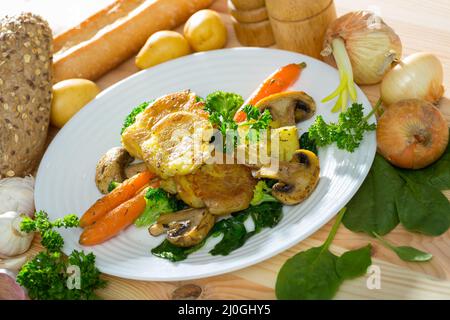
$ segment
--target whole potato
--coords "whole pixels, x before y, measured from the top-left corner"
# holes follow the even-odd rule
[[[184,34],[191,47],[196,51],[205,51],[223,48],[226,44],[227,40],[227,30],[223,22],[218,13],[212,10],[204,9],[206,10],[201,10],[191,16],[186,23],[184,27]]]
[[[163,62],[189,54],[191,51],[188,43],[182,35],[174,31],[159,31],[150,36],[136,57],[135,62],[136,66],[141,69],[145,69]]]
[[[75,113],[76,113],[95,97],[100,91],[97,85],[92,81],[84,79],[69,79],[53,84],[53,95],[51,109],[51,124],[59,128],[65,125]]]

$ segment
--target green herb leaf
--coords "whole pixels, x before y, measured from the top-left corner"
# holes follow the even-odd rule
[[[23,218],[21,222],[21,231],[28,232],[33,232],[35,231],[41,233],[41,243],[45,248],[51,252],[55,252],[60,251],[64,244],[64,241],[61,235],[57,232],[52,229],[57,228],[68,228],[77,227],[79,224],[79,220],[77,216],[72,214],[68,215],[61,219],[57,219],[53,222],[49,221],[49,218],[47,213],[43,211],[35,212],[34,220],[28,217]]]
[[[354,250],[345,252],[342,256],[339,257],[336,263],[336,268],[337,272],[342,279],[351,279],[362,276],[367,273],[367,269],[371,264],[371,246],[369,243],[367,246]]]
[[[425,184],[419,184],[408,178],[406,184],[396,198],[396,205],[400,221],[405,228],[409,230],[423,233],[427,235],[437,236],[447,231],[450,226],[450,201],[444,196],[440,190]]]
[[[301,149],[305,149],[310,151],[317,155],[318,153],[317,146],[315,140],[311,139],[310,140],[309,133],[308,131],[304,133],[300,136],[299,143]]]
[[[374,234],[384,246],[390,249],[396,253],[399,258],[405,261],[412,262],[424,262],[428,261],[432,259],[432,254],[425,252],[409,246],[395,246],[393,245],[376,233]]]
[[[404,182],[399,176],[395,169],[382,157],[377,154],[366,179],[356,194],[347,205],[347,212],[343,220],[345,227],[354,232],[364,232],[370,235],[375,232],[381,235],[385,235],[395,228],[399,222],[396,207],[396,196],[402,189]]]
[[[35,212],[34,220],[27,218],[23,219],[21,226],[21,230],[25,232],[31,232],[35,231],[41,234],[41,243],[47,250],[39,253],[31,260],[24,264],[18,273],[16,280],[19,284],[27,289],[29,295],[31,299],[54,300],[68,300],[97,299],[95,290],[105,286],[106,282],[100,278],[100,272],[95,266],[95,256],[91,253],[86,255],[82,252],[74,250],[66,259],[60,251],[64,244],[63,237],[53,228],[66,228],[77,227],[79,223],[78,217],[74,215],[68,215],[61,219],[57,219],[53,222],[49,221],[48,214],[43,211]],[[67,283],[71,276],[69,269],[70,266],[78,266],[80,270],[81,281],[80,282],[80,288],[70,288]]]
[[[364,132],[373,131],[377,128],[375,123],[369,124],[367,119],[372,115],[373,111],[364,117],[362,104],[353,103],[351,107],[346,111],[340,113],[338,122],[327,124],[321,115],[317,116],[315,122],[309,129],[309,138],[315,141],[318,146],[325,146],[336,142],[338,148],[352,152],[359,147],[360,144],[364,137]]]

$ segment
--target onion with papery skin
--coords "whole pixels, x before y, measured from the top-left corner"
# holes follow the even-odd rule
[[[16,274],[8,269],[0,269],[0,300],[28,300],[27,294],[23,288],[16,282],[15,277],[16,279]]]
[[[444,91],[443,82],[443,68],[439,59],[434,55],[430,53],[416,53],[407,57],[396,65],[393,69],[388,72],[384,78],[381,85],[381,97],[385,105],[388,106],[398,101],[406,99],[422,99],[436,104],[442,96]]]
[[[377,138],[378,152],[387,160],[396,166],[408,169],[419,169],[427,166],[431,164],[441,157],[447,146],[449,139],[449,132],[447,124],[440,111],[429,102],[417,99],[409,99],[397,102],[389,107],[382,115],[379,119],[377,125]]]
[[[381,81],[383,77],[391,68],[394,61],[401,58],[402,51],[402,47],[400,39],[396,33],[378,16],[372,12],[366,11],[358,11],[356,12],[351,12],[337,19],[329,26],[324,38],[324,48],[321,54],[325,57],[325,60],[331,64],[336,64],[339,70],[340,78],[340,84],[336,90],[322,101],[325,102],[338,97],[333,111],[346,110],[348,97],[355,102],[357,98],[354,82],[362,85],[375,84]]]

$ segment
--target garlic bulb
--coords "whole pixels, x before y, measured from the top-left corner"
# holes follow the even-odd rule
[[[324,48],[321,55],[330,56],[334,49],[332,43],[334,39],[342,39],[345,44],[345,47],[353,69],[353,77],[356,83],[362,85],[367,85],[379,83],[382,79],[385,73],[390,70],[394,61],[401,58],[402,50],[402,45],[399,36],[378,16],[374,13],[369,11],[358,11],[349,13],[336,19],[329,27],[325,35]]]
[[[25,233],[20,230],[20,224],[24,216],[14,211],[11,211],[0,214],[0,256],[5,257],[9,257],[17,255],[23,253],[29,249],[34,235],[33,233]]]
[[[34,214],[34,179],[32,176],[28,176],[20,179],[19,177],[0,179],[0,213],[8,212],[9,211],[13,211],[31,216]]]

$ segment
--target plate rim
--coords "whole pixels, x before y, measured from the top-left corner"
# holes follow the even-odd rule
[[[318,217],[318,222],[306,232],[302,235],[301,239],[290,240],[286,239],[283,244],[274,250],[267,250],[254,259],[229,267],[224,271],[206,271],[201,273],[201,275],[161,277],[153,277],[141,276],[129,273],[122,272],[103,266],[99,268],[102,273],[127,279],[145,281],[178,281],[199,279],[226,274],[257,264],[276,256],[308,238],[333,218],[350,200],[360,188],[367,176],[374,160],[376,153],[376,142],[373,147],[367,151],[371,153],[367,167],[360,175],[362,178],[356,183],[356,187],[341,200],[342,205],[333,204],[329,211]],[[269,52],[293,54],[298,56],[299,58],[306,57],[329,67],[333,68],[324,62],[315,58],[298,53],[274,48],[234,47],[204,52],[200,52],[178,58],[162,63],[151,68],[139,71],[113,84],[104,90],[73,117],[69,120],[68,124],[87,112],[94,101],[102,97],[127,82],[148,72],[157,72],[159,68],[164,68],[175,61],[196,59],[200,56],[205,56],[232,52],[249,51],[259,52],[264,51]],[[39,192],[37,187],[43,179],[42,174],[43,168],[52,148],[55,148],[65,131],[70,130],[70,126],[66,125],[59,130],[47,147],[38,167],[35,179],[35,196],[34,201],[37,209],[39,201],[37,196]],[[365,99],[369,102],[371,108],[372,106],[369,99],[362,89],[357,86]],[[68,250],[64,247],[62,251],[66,254]],[[371,120],[376,118],[372,115]],[[178,264],[175,261],[170,263]]]

